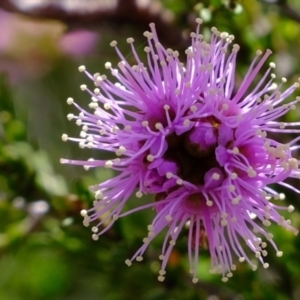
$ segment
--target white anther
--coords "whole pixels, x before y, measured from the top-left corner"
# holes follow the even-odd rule
[[[175,88],[175,94],[178,95],[182,92],[181,91],[178,87],[176,90]]]
[[[137,191],[139,192],[135,192],[137,193],[135,194],[137,198],[141,198],[143,195],[141,191]]]
[[[251,167],[249,167],[247,171],[248,172],[248,176],[251,178],[255,177],[257,174],[257,172]]]
[[[173,173],[171,172],[167,172],[166,174],[166,178],[169,179],[171,179],[173,177]]]
[[[151,224],[147,226],[147,228],[149,231],[153,231],[154,230],[154,226]]]
[[[200,25],[201,24],[203,23],[203,20],[200,18],[196,18],[196,23]]]
[[[154,237],[155,235],[156,234],[152,231],[151,231],[149,232],[148,233],[148,237]]]
[[[80,84],[80,89],[83,91],[87,90],[87,86],[83,84],[81,86]]]
[[[112,65],[111,62],[106,62],[105,65],[106,70],[107,69],[111,69]]]
[[[262,242],[261,245],[262,248],[266,248],[267,247],[267,243],[266,242]]]
[[[185,119],[183,123],[184,126],[188,127],[190,124],[190,120],[189,119]]]
[[[192,277],[192,281],[195,285],[199,280],[198,278],[194,277],[193,279]]]
[[[237,205],[239,202],[240,201],[238,197],[236,197],[232,199],[232,203],[233,205]]]
[[[90,104],[89,102],[89,107],[92,109],[96,109],[98,107],[98,103],[92,102]],[[92,100],[93,100],[93,99],[92,98]],[[96,99],[96,101],[97,101],[97,100]]]
[[[291,168],[296,170],[297,168],[298,170],[298,160],[294,158],[290,158],[288,161],[288,163]]]
[[[285,200],[285,194],[283,193],[279,193],[279,200]]]
[[[227,220],[222,219],[221,221],[221,225],[224,227],[227,226],[228,223]]]
[[[103,195],[101,191],[102,190],[99,190],[95,192],[95,199],[98,200],[102,200],[104,196]]]
[[[106,134],[106,130],[103,128],[99,130],[100,135],[105,135]]]
[[[237,155],[238,153],[239,155],[239,149],[236,147],[235,146],[232,150],[233,154]]]
[[[83,166],[85,170],[90,170],[88,169],[92,166],[88,165],[84,165],[86,166]],[[88,159],[88,161],[95,161],[93,160],[95,159],[92,158]]]
[[[231,176],[230,176],[232,180],[238,179],[236,178],[238,177],[237,173],[231,173]]]
[[[179,179],[176,180],[176,182],[178,185],[182,185],[183,184],[183,180],[179,178]]]
[[[222,32],[220,35],[220,37],[223,39],[225,39],[230,35],[226,32]]]
[[[229,105],[227,104],[223,104],[222,107],[223,110],[225,111],[229,109]]]
[[[111,73],[113,76],[117,76],[119,73],[120,72],[116,69],[111,69]],[[121,68],[120,65],[120,63],[118,63],[119,68]]]
[[[115,40],[111,42],[110,45],[111,47],[115,47],[117,44],[117,40],[116,42]]]
[[[215,180],[219,180],[220,178],[220,174],[216,173],[215,172],[212,176],[213,179]]]
[[[94,140],[93,136],[91,135],[89,135],[86,139],[87,142],[93,142]],[[86,132],[86,130],[83,131]]]
[[[67,134],[63,134],[62,137],[62,141],[64,141],[64,142],[68,140],[68,135]]]
[[[224,219],[226,219],[228,217],[228,213],[226,212],[222,212],[221,214],[221,218]]]
[[[87,136],[87,132],[83,130],[80,132],[80,137],[85,139]],[[93,140],[94,139],[90,138],[85,141],[87,142],[92,142]],[[79,125],[78,123],[77,125]]]
[[[126,261],[125,259],[125,263],[127,266],[131,266],[132,264],[131,260],[127,259]]]
[[[232,51],[236,53],[237,52],[240,50],[240,46],[238,44],[234,44],[233,47]]]
[[[173,219],[171,215],[168,215],[165,217],[166,221],[171,222]]]
[[[239,260],[239,262],[244,262],[245,260],[245,258],[244,257],[240,257]]]
[[[130,37],[126,39],[127,43],[133,43],[134,41],[135,40],[131,37]]]
[[[74,118],[74,114],[69,114],[68,113],[67,118],[69,121],[73,119]]]
[[[229,190],[230,192],[234,192],[236,189],[236,187],[235,186],[231,184],[230,186],[229,184]]]
[[[100,238],[99,237],[97,234],[93,234],[92,237],[93,240],[96,241]]]
[[[179,57],[179,53],[176,49],[175,51],[173,51],[172,55],[174,58],[178,58]]]
[[[87,210],[81,210],[80,213],[82,217],[88,216],[87,215]]]
[[[68,99],[67,97],[67,103],[68,105],[72,105],[74,102],[73,98],[69,97]]]
[[[87,227],[90,225],[90,219],[88,215],[87,215],[85,216],[84,217],[83,224],[86,228]]]
[[[112,168],[113,164],[114,163],[110,160],[108,160],[107,162],[106,160],[104,167],[107,168]]]
[[[164,274],[165,276],[166,272],[165,270],[161,270],[160,269],[159,274],[163,276]]]
[[[113,126],[110,130],[111,133],[116,133],[119,129],[119,127],[117,126]]]
[[[225,282],[227,282],[229,280],[228,277],[222,277],[222,281]]]
[[[150,154],[148,155],[147,156],[147,161],[152,162],[153,162],[154,158],[154,156]]]
[[[93,226],[91,230],[93,231],[91,232],[97,233],[99,229],[97,228],[99,227]]]
[[[84,65],[80,65],[82,66],[79,66],[78,70],[80,71],[78,72],[83,72],[87,69],[86,68]]]
[[[190,108],[190,109],[192,112],[196,112],[197,110],[197,106],[196,105],[192,105]]]
[[[150,31],[146,31],[142,34],[149,39],[153,38],[153,33],[149,32]]]
[[[117,152],[115,152],[117,156],[121,156],[122,155],[126,152],[126,148],[124,146],[120,146],[116,151]]]
[[[156,129],[159,130],[163,128],[163,125],[160,123],[156,123],[155,126]]]
[[[206,203],[207,206],[211,207],[213,204],[214,203],[210,200],[207,200]]]
[[[169,244],[173,246],[176,244],[175,240],[170,240]]]
[[[112,106],[108,103],[105,103],[104,106],[105,110],[109,110],[111,107]]]

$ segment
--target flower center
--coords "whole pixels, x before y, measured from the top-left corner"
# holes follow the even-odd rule
[[[181,135],[177,135],[174,133],[170,134],[166,139],[168,147],[164,155],[165,159],[176,163],[178,168],[178,175],[184,180],[200,186],[204,185],[206,181],[205,175],[211,170],[219,170],[220,166],[216,158],[215,150],[218,144],[218,129],[222,123],[213,116],[212,116],[198,120],[198,121],[193,128]]]

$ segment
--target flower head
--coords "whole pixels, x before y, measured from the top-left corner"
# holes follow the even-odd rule
[[[151,207],[156,208],[156,214],[140,249],[125,263],[130,266],[133,260],[141,261],[148,245],[163,229],[167,230],[160,257],[162,261],[158,279],[163,282],[169,256],[183,227],[188,227],[188,253],[193,281],[197,282],[198,257],[201,248],[207,248],[211,256],[212,272],[221,273],[226,282],[235,268],[233,253],[242,261],[247,261],[253,269],[258,268],[243,246],[247,245],[266,269],[266,241],[273,245],[278,257],[282,255],[273,240],[273,236],[268,230],[268,226],[274,222],[296,233],[289,220],[285,220],[277,211],[284,210],[293,211],[293,206],[285,207],[276,205],[271,201],[284,197],[269,186],[275,183],[287,187],[299,193],[297,189],[283,181],[290,177],[300,177],[299,162],[292,154],[300,137],[296,137],[289,144],[283,144],[273,138],[272,133],[286,133],[299,134],[298,123],[286,123],[275,121],[295,107],[299,99],[283,104],[284,100],[292,94],[300,84],[296,83],[281,92],[284,78],[278,86],[273,82],[275,77],[271,72],[275,66],[272,62],[269,68],[252,89],[260,70],[272,51],[258,52],[237,90],[235,84],[235,66],[239,45],[232,45],[233,36],[213,28],[210,42],[205,41],[199,31],[201,20],[197,19],[197,30],[191,34],[191,45],[186,51],[186,63],[181,62],[177,51],[163,48],[157,37],[154,24],[150,24],[151,32],[144,32],[149,44],[144,50],[147,54],[147,65],[141,61],[135,49],[132,38],[127,38],[137,65],[131,65],[119,50],[115,41],[111,43],[121,60],[116,69],[106,62],[106,67],[116,79],[116,83],[99,74],[90,75],[82,65],[80,69],[98,86],[92,91],[82,84],[81,89],[86,91],[92,96],[91,112],[86,111],[69,98],[67,103],[76,105],[80,112],[78,116],[68,115],[69,119],[75,119],[77,124],[83,126],[79,138],[70,138],[64,134],[62,139],[78,142],[79,146],[104,150],[115,154],[115,158],[110,160],[98,160],[78,161],[62,159],[62,163],[76,164],[92,167],[111,168],[119,173],[116,177],[92,187],[96,198],[93,208],[81,212],[86,226],[95,221],[92,238],[97,240],[100,235],[110,228],[117,219],[139,210]],[[134,192],[138,199],[147,194],[154,195],[154,201],[123,213],[123,208]],[[109,226],[101,226],[109,221]]]

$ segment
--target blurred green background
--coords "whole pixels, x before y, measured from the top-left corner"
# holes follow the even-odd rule
[[[209,1],[180,0],[148,1],[137,0],[101,1],[97,0],[81,1],[62,1],[58,10],[48,5],[56,1],[4,1],[0,6],[0,300],[62,299],[71,300],[121,300],[125,299],[160,300],[276,299],[281,300],[300,299],[300,264],[299,260],[300,238],[274,225],[270,228],[284,257],[277,258],[272,248],[267,258],[271,268],[265,270],[260,266],[255,273],[245,264],[239,264],[233,278],[226,283],[221,282],[220,276],[208,274],[210,262],[208,252],[203,250],[200,257],[199,284],[192,284],[188,271],[186,237],[180,238],[168,264],[166,280],[162,283],[157,281],[158,263],[162,237],[150,245],[143,261],[128,268],[124,263],[139,247],[147,232],[146,228],[155,213],[150,210],[132,215],[120,220],[96,242],[92,241],[90,229],[83,226],[80,210],[92,206],[93,196],[87,188],[114,175],[106,170],[85,171],[79,167],[59,164],[59,158],[85,159],[103,154],[79,149],[78,144],[62,143],[61,135],[78,136],[79,128],[65,117],[69,113],[77,113],[75,109],[66,104],[67,97],[72,97],[86,108],[90,98],[80,90],[79,85],[89,81],[77,71],[79,65],[84,64],[91,73],[105,72],[104,64],[108,61],[115,62],[119,60],[109,45],[111,40],[117,40],[120,49],[130,60],[131,52],[125,38],[132,36],[141,54],[145,44],[143,32],[151,21],[156,22],[161,42],[166,46],[183,51],[188,45],[188,34],[195,26],[194,19],[199,16],[205,20],[201,30],[207,34],[211,25],[236,36],[235,42],[242,46],[238,58],[238,70],[237,83],[241,80],[257,49],[272,49],[278,77],[286,76],[291,84],[300,76],[300,1],[213,0]],[[300,208],[299,195],[283,190],[287,196],[282,205],[292,204],[297,208],[289,217],[298,229],[300,224]],[[299,105],[297,110],[287,116],[287,120],[299,121],[300,109]],[[110,8],[116,2],[117,8]],[[292,183],[300,187],[297,181]],[[14,5],[20,2],[22,6]]]

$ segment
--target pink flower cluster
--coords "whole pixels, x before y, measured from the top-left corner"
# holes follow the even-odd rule
[[[115,177],[92,187],[96,197],[92,209],[82,211],[85,227],[93,222],[92,232],[94,240],[110,228],[117,219],[146,208],[155,208],[156,214],[141,247],[126,263],[129,267],[133,260],[141,261],[149,244],[163,229],[167,230],[160,257],[161,263],[158,279],[164,281],[167,262],[180,233],[187,232],[188,238],[187,250],[194,284],[198,281],[199,252],[203,248],[208,248],[211,258],[211,272],[222,274],[222,279],[225,283],[236,268],[234,254],[241,261],[247,261],[254,271],[258,266],[244,249],[247,245],[265,269],[269,266],[265,260],[267,243],[271,244],[279,257],[283,254],[277,247],[268,228],[272,221],[296,233],[290,222],[279,214],[280,210],[293,211],[293,206],[283,207],[276,204],[274,200],[282,199],[284,195],[276,192],[271,185],[278,184],[299,193],[299,190],[284,181],[288,178],[300,178],[299,160],[292,155],[298,147],[300,123],[288,123],[277,121],[297,104],[298,98],[284,104],[285,100],[300,86],[298,82],[283,91],[284,77],[278,85],[274,83],[274,63],[270,63],[269,68],[258,82],[257,75],[272,52],[268,50],[263,54],[259,49],[238,89],[235,82],[236,60],[240,45],[232,44],[234,37],[213,27],[210,42],[205,41],[199,31],[202,20],[197,19],[197,31],[191,33],[191,45],[185,52],[187,61],[181,62],[178,51],[164,48],[159,41],[154,24],[150,24],[151,31],[143,33],[149,42],[144,50],[147,54],[147,64],[141,61],[133,44],[134,39],[128,38],[136,64],[132,66],[118,48],[115,40],[111,44],[121,60],[115,69],[108,61],[105,66],[117,81],[108,80],[106,75],[88,73],[83,65],[79,68],[97,85],[93,91],[83,84],[80,88],[89,93],[92,100],[87,111],[76,104],[72,98],[67,99],[68,104],[73,104],[80,112],[78,116],[69,113],[68,119],[74,119],[82,128],[79,138],[71,138],[64,134],[61,139],[78,142],[81,148],[91,148],[108,151],[115,155],[115,159],[78,161],[62,158],[61,163],[76,164],[91,167],[111,168],[119,174]],[[133,194],[140,199],[146,194],[154,195],[153,201],[124,212],[123,208]],[[283,134],[296,134],[295,138],[287,144],[283,144],[273,138],[272,133]]]

